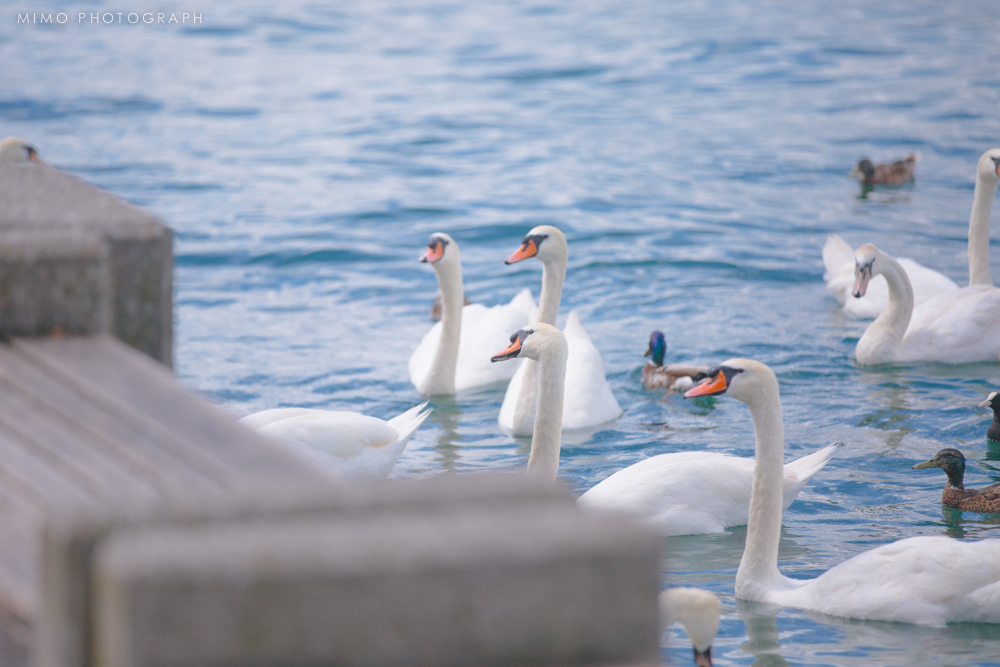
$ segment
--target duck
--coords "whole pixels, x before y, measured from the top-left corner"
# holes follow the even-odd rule
[[[678,364],[663,365],[663,361],[667,348],[667,343],[662,331],[653,331],[650,337],[648,349],[643,356],[651,356],[651,360],[646,363],[642,370],[642,384],[648,388],[662,388],[669,391],[680,392],[689,388],[704,377],[704,373],[709,367]]]
[[[875,165],[867,158],[862,159],[849,175],[852,179],[860,173],[861,177],[860,181],[863,186],[886,185],[901,185],[911,182],[914,178],[915,167],[919,159],[917,154],[913,153],[893,163]]]
[[[711,645],[719,629],[721,607],[719,599],[715,594],[701,589],[685,587],[674,587],[660,593],[658,600],[661,631],[675,622],[680,623],[684,631],[692,641],[695,665],[699,667],[712,667]]]
[[[991,440],[1000,442],[1000,392],[992,391],[983,402],[979,404],[979,408],[991,408],[993,412],[993,419],[987,431],[987,438]]]
[[[850,317],[861,319],[874,319],[884,310],[888,302],[888,287],[884,278],[880,276],[873,278],[864,296],[852,299],[855,263],[854,250],[839,234],[829,234],[822,250],[822,257],[825,269],[823,277],[828,290],[832,291],[843,312]],[[940,294],[956,291],[960,288],[952,279],[909,258],[897,258],[910,280],[914,295],[914,304],[918,305]]]
[[[900,540],[860,553],[812,579],[794,579],[783,576],[778,569],[778,549],[781,532],[784,433],[778,381],[770,367],[755,360],[733,358],[709,370],[709,378],[683,394],[688,397],[728,395],[748,405],[754,425],[756,463],[745,545],[736,576],[735,593],[738,598],[856,619],[899,622],[938,627],[954,622],[1000,623],[1000,538],[966,542],[944,536],[920,536]]]
[[[624,413],[607,382],[602,356],[593,344],[578,315],[575,310],[570,312],[563,330],[569,346],[569,356],[562,424],[564,430],[592,427],[615,420]],[[539,301],[537,321],[555,326],[568,260],[568,247],[565,234],[552,225],[542,225],[534,228],[523,238],[521,247],[506,259],[507,266],[533,257],[542,262],[542,289]],[[534,362],[529,359],[518,369],[507,388],[497,421],[502,430],[517,437],[532,434],[535,417],[536,389]]]
[[[409,440],[431,412],[426,401],[387,421],[355,412],[292,407],[263,410],[243,417],[238,422],[269,438],[304,453],[319,465],[338,478],[355,482],[377,481],[387,477],[396,463]]]
[[[913,290],[906,272],[895,258],[871,244],[864,244],[855,251],[855,283],[852,290],[855,297],[864,295],[870,280],[877,275],[885,276],[888,287],[888,305],[868,327],[857,343],[855,353],[857,363],[862,366],[927,361],[956,364],[1000,360],[1000,289],[988,284],[973,284],[933,298],[916,307],[913,302]]]
[[[536,307],[529,289],[522,290],[509,303],[488,308],[480,303],[463,306],[464,296],[459,246],[447,233],[437,232],[430,236],[427,249],[420,261],[432,265],[441,291],[443,304],[441,321],[435,324],[422,339],[410,357],[408,368],[411,382],[420,394],[426,396],[454,394],[459,391],[511,380],[518,368],[494,365],[489,362],[488,351],[506,341],[504,332],[519,328],[533,321]]]
[[[37,149],[24,140],[18,137],[11,136],[0,140],[0,164],[7,163],[20,163],[33,162],[45,164],[38,156]]]
[[[711,452],[679,452],[655,456],[618,471],[580,496],[576,502],[583,508],[615,511],[637,517],[663,536],[716,533],[724,532],[724,528],[746,524],[748,513],[754,460]],[[555,350],[556,344],[547,342],[559,329],[539,322],[510,336],[510,346],[491,358],[494,362],[522,356],[537,361],[538,402],[527,472],[556,481],[561,445],[561,419],[565,385],[566,363],[554,352],[545,353],[542,348]],[[784,508],[788,506],[805,485],[832,457],[837,446],[831,445],[786,465],[782,485]]]
[[[946,448],[939,451],[932,459],[912,466],[913,469],[941,468],[947,473],[948,481],[942,495],[942,505],[968,511],[988,513],[1000,512],[1000,482],[982,489],[964,489],[965,456],[959,450],[952,448]]]

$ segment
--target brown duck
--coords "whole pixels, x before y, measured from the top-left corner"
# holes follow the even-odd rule
[[[903,159],[889,164],[883,164],[873,165],[871,161],[866,158],[861,160],[855,169],[850,172],[850,178],[861,173],[861,184],[866,186],[883,185],[901,185],[913,181],[915,166],[919,157],[915,154],[911,154]]]
[[[948,482],[942,494],[942,503],[947,506],[969,511],[989,513],[1000,512],[1000,483],[981,489],[965,489],[963,482],[965,467],[965,457],[958,449],[947,448],[939,451],[933,459],[914,465],[913,469],[923,469],[937,467],[942,468],[948,476]]]

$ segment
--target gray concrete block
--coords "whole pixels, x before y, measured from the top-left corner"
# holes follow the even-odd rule
[[[318,516],[280,521],[166,527],[113,534],[99,546],[95,559],[95,664],[101,667],[235,665],[334,665],[374,667],[405,664],[462,665],[598,665],[656,661],[659,633],[657,611],[659,541],[623,518],[583,513],[570,504],[545,504],[366,515],[349,518]]]
[[[11,250],[0,256],[0,274],[8,277],[8,284],[27,284],[44,275],[44,270],[31,264],[32,252],[17,254],[14,249],[24,247],[24,235],[39,235],[39,240],[90,238],[99,238],[105,241],[111,292],[102,297],[109,301],[110,313],[104,330],[166,364],[172,364],[172,236],[169,230],[153,216],[87,184],[44,164],[0,164],[0,247],[11,245]],[[0,334],[46,335],[53,325],[68,330],[90,333],[95,329],[82,330],[77,325],[80,307],[71,292],[49,301],[47,313],[65,312],[64,320],[49,326],[44,320],[35,331],[7,329],[7,322],[27,323],[31,318],[9,315],[25,305],[24,299],[16,299],[20,292],[0,289],[0,312],[8,316],[0,320]],[[78,288],[84,292],[107,289],[104,276],[85,275],[86,282]],[[91,256],[91,249],[80,248],[83,259]]]

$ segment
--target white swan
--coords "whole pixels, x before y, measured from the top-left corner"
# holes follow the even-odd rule
[[[711,651],[711,644],[718,631],[721,607],[719,599],[715,594],[701,589],[682,587],[675,587],[662,592],[659,597],[661,631],[674,622],[680,623],[693,644],[694,662],[699,667],[712,667]]]
[[[536,308],[529,290],[525,289],[506,304],[488,308],[480,304],[465,305],[458,244],[446,233],[431,234],[426,253],[419,260],[433,265],[441,291],[442,307],[441,318],[422,339],[408,361],[411,381],[419,393],[426,396],[448,394],[471,388],[508,380],[515,374],[516,366],[490,364],[488,353],[506,341],[506,332],[520,328],[533,320]]]
[[[989,252],[989,235],[991,211],[997,187],[1000,182],[1000,148],[993,148],[984,152],[977,163],[977,173],[972,210],[970,216],[968,245],[970,285],[992,285]]]
[[[870,244],[865,244],[856,251],[856,278],[853,293],[864,296],[871,277],[882,274],[887,281],[889,293],[888,305],[868,327],[856,345],[856,360],[861,366],[897,362],[932,361],[948,363],[965,363],[983,361],[1000,361],[1000,289],[986,284],[970,285],[929,300],[914,309],[912,288],[906,273],[894,258]]]
[[[866,294],[860,298],[852,298],[851,294],[854,281],[854,251],[838,234],[830,234],[823,248],[822,255],[826,271],[823,277],[827,284],[827,288],[833,292],[844,313],[852,317],[867,319],[877,317],[884,309],[888,302],[888,287],[883,277],[873,279]],[[948,277],[907,258],[899,258],[898,261],[909,277],[913,288],[915,304],[919,304],[937,295],[958,290],[958,285]]]
[[[731,359],[710,372],[710,380],[687,391],[685,397],[727,393],[750,406],[756,437],[756,464],[745,548],[736,577],[735,590],[737,597],[845,617],[940,626],[950,622],[981,622],[1000,623],[1000,538],[967,543],[943,536],[927,536],[904,539],[867,551],[842,563],[814,579],[800,580],[781,576],[777,566],[783,500],[782,493],[783,426],[778,382],[772,370],[763,364],[745,359]]]
[[[411,436],[431,412],[425,402],[387,421],[354,412],[301,408],[281,408],[265,410],[245,416],[238,421],[270,438],[304,452],[339,477],[355,481],[370,481],[383,479],[388,476]]]
[[[721,532],[727,527],[747,524],[754,461],[713,452],[682,452],[654,456],[615,473],[582,495],[577,502],[582,507],[623,512],[644,520],[661,535],[682,535]],[[521,356],[538,360],[538,405],[529,459],[529,473],[537,472],[555,481],[561,444],[560,425],[564,383],[558,385],[566,363],[559,360],[555,343],[549,342],[559,330],[548,325],[536,324],[511,335],[511,346],[492,358],[496,361]],[[813,475],[829,461],[836,447],[832,445],[787,464],[782,483],[785,508],[789,505]]]
[[[617,419],[623,412],[616,400],[606,379],[602,358],[583,327],[576,312],[572,311],[563,330],[569,347],[569,354],[562,422],[563,429],[575,429],[593,426]],[[543,262],[542,287],[537,320],[555,326],[567,266],[568,250],[566,239],[562,232],[553,226],[543,225],[534,228],[524,237],[521,248],[505,261],[510,264],[534,257]],[[534,363],[528,360],[516,373],[508,386],[497,421],[502,429],[515,435],[527,435],[532,433],[535,413],[537,383],[534,378]]]
[[[36,149],[21,138],[11,136],[0,140],[0,164],[7,163],[24,163],[30,161],[45,164],[38,156]]]

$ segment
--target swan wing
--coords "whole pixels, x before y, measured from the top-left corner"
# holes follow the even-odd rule
[[[562,428],[565,430],[592,426],[616,419],[624,413],[615,398],[606,377],[602,358],[580,321],[575,310],[569,314],[564,331],[567,341],[568,351]]]
[[[456,371],[456,391],[510,380],[522,363],[518,360],[502,363],[491,363],[491,356],[508,345],[510,334],[533,322],[537,309],[529,289],[524,289],[508,303],[487,308],[480,304],[471,304],[464,307],[462,313],[462,327]]]
[[[908,328],[900,344],[898,358],[902,361],[938,361],[950,363],[959,363],[1000,360],[1000,289],[989,285],[970,285],[948,294],[943,294],[915,308]]]

